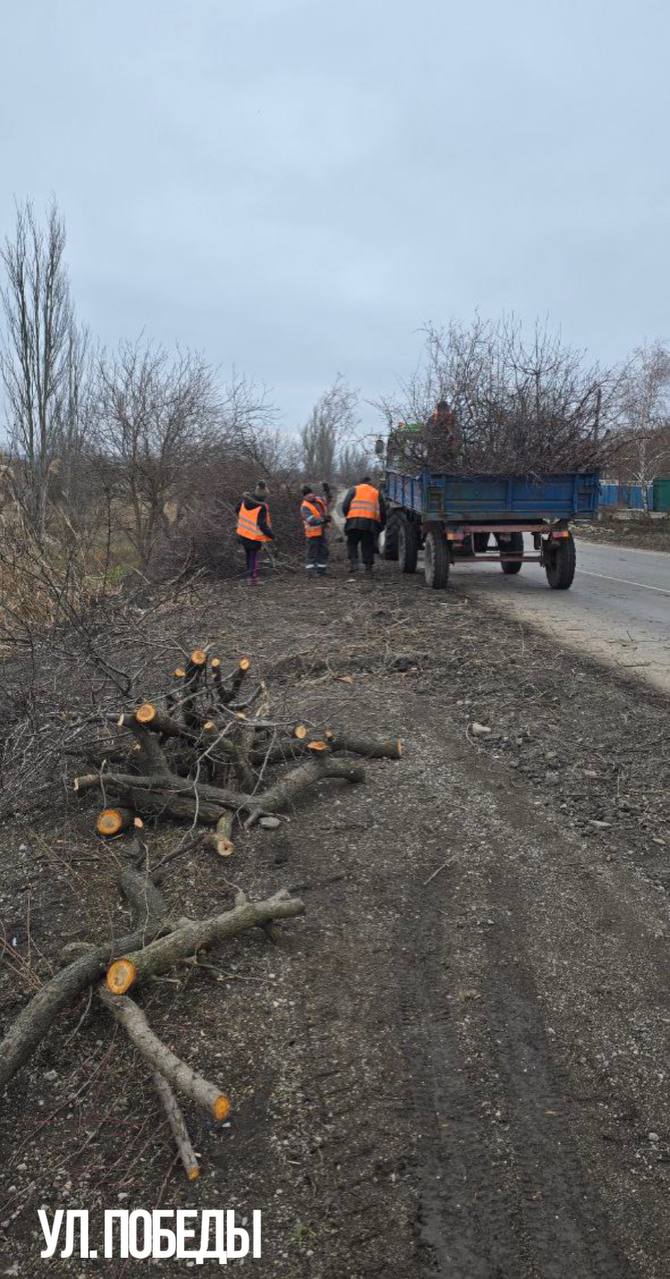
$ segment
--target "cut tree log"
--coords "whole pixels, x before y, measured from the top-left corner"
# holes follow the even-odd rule
[[[248,796],[170,773],[166,776],[162,774],[144,775],[110,773],[90,774],[76,779],[75,788],[80,793],[97,785],[119,793],[132,793],[134,797],[140,797],[144,794],[158,796],[168,805],[173,797],[189,796],[194,800],[199,799],[212,806],[216,806],[221,810],[228,808],[235,810],[247,807]]]
[[[309,787],[323,780],[330,779],[341,779],[353,784],[365,782],[365,772],[362,766],[346,760],[332,758],[330,752],[326,751],[323,755],[309,760],[290,771],[277,781],[268,789],[257,796],[248,798],[243,806],[250,813],[245,826],[249,828],[264,814],[277,812],[291,807]]]
[[[119,807],[117,808],[105,808],[99,813],[96,823],[96,830],[99,835],[106,837],[112,837],[132,827],[142,829],[144,824],[141,818],[131,809]]]
[[[0,1043],[0,1090],[4,1087],[42,1040],[57,1017],[88,986],[97,981],[103,976],[110,961],[118,955],[143,946],[160,932],[167,914],[167,906],[160,891],[129,867],[121,875],[121,887],[133,908],[134,922],[131,934],[95,947],[77,958],[44,984],[17,1017]]]
[[[168,738],[179,738],[195,744],[198,739],[201,728],[200,723],[195,731],[191,729],[174,717],[161,714],[154,706],[154,713],[150,720],[146,722],[146,727],[152,731]]]
[[[223,727],[210,719],[205,719],[201,722],[199,715],[192,710],[185,712],[190,724],[182,723],[172,715],[164,715],[154,709],[155,714],[140,727],[131,717],[129,723],[142,747],[146,748],[148,733],[158,734],[166,738],[183,741],[192,751],[191,763],[195,763],[201,752],[210,751],[213,745],[217,753],[233,762],[237,761],[239,752],[236,744],[223,734]],[[151,767],[147,771],[154,772],[162,771],[160,765],[164,765],[165,771],[169,771],[162,752],[158,746],[158,753],[144,749],[144,755]],[[256,780],[247,778],[250,782],[249,789],[253,789]],[[210,752],[209,758],[215,758]],[[122,722],[126,722],[125,715]],[[154,767],[152,761],[158,766]]]
[[[202,1077],[167,1047],[152,1030],[144,1013],[129,997],[114,995],[102,984],[95,990],[98,997],[109,1012],[123,1027],[132,1043],[153,1069],[159,1071],[169,1083],[205,1109],[218,1121],[224,1121],[230,1113],[230,1100],[218,1087]]]
[[[196,729],[200,726],[196,709],[198,691],[202,682],[203,676],[206,672],[207,655],[205,649],[197,648],[193,650],[185,669],[184,684],[186,696],[182,699],[181,708],[184,721],[187,726]]]
[[[251,663],[249,658],[243,657],[239,661],[237,666],[231,674],[225,677],[221,673],[221,662],[219,658],[212,659],[211,667],[219,702],[222,707],[228,707],[235,698],[244,679],[250,669]]]
[[[108,990],[115,996],[126,994],[137,982],[163,972],[203,948],[209,947],[250,928],[264,925],[278,919],[291,918],[304,913],[304,903],[298,898],[292,898],[284,889],[272,897],[260,902],[245,902],[218,916],[204,920],[190,922],[139,950],[130,951],[114,960],[108,967],[106,982]]]
[[[166,759],[158,739],[151,730],[151,724],[142,724],[133,719],[128,723],[135,740],[135,744],[139,753],[136,763],[149,772],[168,774],[170,770]]]
[[[207,653],[205,649],[199,647],[192,650],[186,669],[186,679],[197,677],[199,679],[206,668],[207,660]]]
[[[173,774],[141,776],[108,773],[86,775],[75,779],[75,790],[82,792],[97,785],[116,794],[126,804],[144,816],[158,812],[200,821],[204,824],[216,824],[225,809],[249,813],[251,826],[262,814],[275,812],[293,804],[308,787],[321,780],[340,779],[353,783],[364,782],[365,776],[363,768],[348,761],[333,758],[330,751],[324,749],[321,757],[312,759],[288,772],[265,791],[252,795],[234,792]]]
[[[131,789],[120,793],[120,799],[125,803],[130,803],[146,818],[172,818],[178,821],[186,821],[193,825],[215,826],[226,811],[221,805],[207,802],[201,799],[186,795],[173,795],[140,789],[134,791]]]
[[[153,703],[145,702],[140,705],[134,712],[135,721],[139,724],[146,725],[152,723],[158,714],[157,709]]]
[[[345,733],[326,730],[324,736],[332,752],[347,752],[371,758],[381,758],[400,759],[402,755],[402,743],[400,739],[368,739]]]
[[[131,907],[133,928],[143,927],[150,931],[164,920],[169,912],[163,894],[149,876],[131,866],[125,866],[119,877],[119,886],[124,897]]]
[[[189,1181],[197,1180],[200,1175],[200,1169],[197,1157],[193,1148],[184,1118],[173,1091],[169,1083],[159,1071],[153,1071],[153,1078],[154,1085],[159,1098],[165,1110],[180,1157]]]
[[[232,701],[239,689],[251,666],[251,660],[247,657],[242,657],[239,662],[236,670],[233,675],[231,682],[229,701]]]
[[[220,856],[230,856],[234,851],[234,844],[231,838],[231,834],[234,817],[233,811],[227,810],[217,821],[215,831],[209,832],[204,836],[203,845],[212,848]]]
[[[365,738],[330,730],[325,730],[323,737],[333,755],[340,752],[360,755],[369,758],[380,758],[401,759],[403,749],[401,739],[383,739]],[[311,750],[313,744],[308,739],[308,730],[301,725],[305,733],[295,740],[280,740],[269,745],[265,749],[256,747],[250,754],[250,763],[255,766],[264,766],[269,767],[281,762],[287,762]]]

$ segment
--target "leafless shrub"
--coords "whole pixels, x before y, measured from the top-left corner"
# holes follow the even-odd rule
[[[110,492],[114,494],[120,526],[138,555],[142,567],[149,566],[160,535],[165,529],[165,506],[169,500],[180,501],[189,492],[192,470],[220,426],[221,400],[212,371],[199,354],[177,351],[174,355],[141,341],[122,343],[114,356],[101,355],[97,360],[96,411],[96,443]]]
[[[236,507],[245,492],[252,492],[260,479],[267,483],[275,542],[268,546],[267,553],[275,566],[298,554],[302,543],[302,529],[299,513],[300,498],[299,477],[295,448],[292,442],[262,423],[255,422],[252,430],[249,424],[240,436],[229,432],[191,468],[189,498],[180,506],[168,537],[162,540],[155,568],[171,577],[178,571],[191,571],[203,568],[219,576],[230,577],[242,571],[243,560],[235,532],[237,523]]]

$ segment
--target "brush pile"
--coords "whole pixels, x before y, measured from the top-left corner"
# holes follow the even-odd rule
[[[72,1004],[83,995],[124,1030],[151,1078],[189,1180],[199,1176],[199,1165],[176,1094],[180,1094],[220,1124],[229,1117],[230,1098],[217,1081],[209,1080],[156,1035],[134,993],[169,971],[200,963],[198,956],[246,930],[260,928],[272,942],[278,941],[277,922],[303,914],[303,902],[283,889],[265,900],[252,901],[238,888],[233,906],[203,919],[189,918],[170,908],[159,886],[170,863],[184,852],[210,848],[224,858],[234,853],[233,826],[280,825],[275,814],[292,810],[306,792],[333,778],[351,785],[365,781],[365,770],[354,756],[400,759],[402,745],[397,739],[375,740],[326,728],[317,735],[312,725],[274,718],[265,682],[250,683],[251,659],[242,656],[229,671],[203,647],[193,649],[187,662],[174,671],[163,694],[119,714],[101,716],[95,737],[77,743],[76,751],[93,769],[73,781],[78,796],[100,791],[104,804],[95,817],[95,831],[104,843],[114,840],[114,857],[124,862],[119,885],[132,910],[132,929],[126,936],[66,945],[60,956],[60,966],[23,1009],[0,1043],[0,1091],[10,1080]],[[187,823],[189,829],[181,837],[176,849],[151,866],[144,824]]]
[[[80,795],[97,789],[106,801],[95,822],[98,835],[109,837],[143,824],[147,818],[187,821],[194,830],[207,829],[203,841],[225,856],[233,851],[231,835],[235,819],[248,828],[292,807],[305,791],[326,779],[340,779],[352,784],[366,780],[362,766],[347,755],[400,759],[401,745],[397,739],[375,741],[327,728],[317,734],[311,725],[272,718],[267,688],[262,680],[244,695],[251,664],[245,656],[226,674],[218,657],[209,658],[205,648],[195,648],[186,666],[175,669],[170,687],[160,698],[142,703],[112,719],[108,733],[88,745],[88,755],[96,770],[75,778],[74,789]]]
[[[621,409],[622,375],[596,366],[586,366],[582,354],[564,346],[560,338],[537,326],[529,341],[516,323],[507,320],[493,326],[477,319],[468,329],[453,324],[447,331],[428,328],[424,360],[416,376],[404,385],[402,400],[380,402],[390,427],[388,461],[390,468],[415,473],[424,468],[458,474],[539,475],[572,471],[597,471],[611,463],[621,442],[615,430]],[[453,415],[453,431],[434,419],[437,402],[445,401]]]

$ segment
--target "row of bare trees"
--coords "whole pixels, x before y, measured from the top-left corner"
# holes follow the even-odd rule
[[[351,441],[356,435],[358,398],[340,376],[319,399],[302,431],[290,436],[277,429],[277,415],[266,391],[235,372],[225,383],[202,356],[187,349],[170,352],[148,340],[125,341],[113,352],[97,349],[76,317],[65,259],[66,228],[55,204],[42,225],[29,203],[17,210],[15,231],[0,250],[5,278],[0,294],[5,325],[0,332],[0,376],[4,400],[8,457],[4,467],[4,484],[41,547],[55,512],[80,534],[86,521],[99,528],[102,503],[116,531],[122,533],[145,571],[166,539],[177,533],[182,545],[188,531],[229,533],[233,507],[244,489],[262,477],[274,489],[275,505],[290,501],[292,522],[301,479],[349,480],[352,470],[366,463]]]
[[[28,203],[17,210],[15,231],[0,250],[5,279],[0,291],[4,324],[0,332],[0,372],[10,456],[0,487],[10,491],[37,543],[42,547],[57,510],[61,524],[81,536],[83,527],[106,528],[123,537],[145,572],[167,544],[186,557],[189,545],[199,563],[221,563],[221,547],[230,556],[234,505],[243,490],[261,477],[271,484],[274,515],[289,537],[297,531],[296,504],[301,480],[350,483],[369,467],[370,441],[361,435],[358,395],[340,375],[315,404],[302,430],[291,435],[278,430],[276,412],[266,391],[234,372],[225,383],[203,357],[189,350],[166,351],[142,337],[111,352],[98,349],[76,317],[65,259],[65,226],[55,205],[42,225]],[[512,316],[494,324],[476,317],[472,323],[426,328],[423,358],[414,376],[378,405],[391,428],[401,419],[426,423],[437,400],[446,398],[456,413],[463,470],[536,470],[598,465],[613,478],[648,484],[657,474],[670,473],[670,350],[660,341],[638,348],[627,363],[613,368],[594,364],[540,324],[528,335]]]

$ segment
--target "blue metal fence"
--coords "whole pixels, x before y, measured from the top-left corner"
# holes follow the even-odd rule
[[[633,484],[600,482],[600,506],[607,508],[623,508],[639,510],[653,509],[653,485],[644,486]],[[645,503],[645,487],[647,492],[647,500]]]

